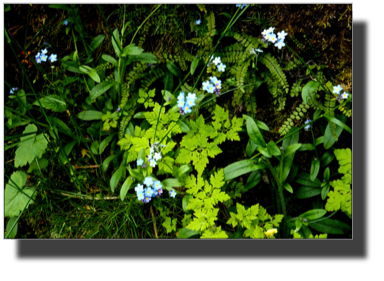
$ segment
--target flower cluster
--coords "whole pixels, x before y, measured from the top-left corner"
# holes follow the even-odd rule
[[[42,51],[41,49],[41,54],[39,51],[35,57],[37,63],[46,62],[47,60],[48,59],[53,63],[53,62],[57,61],[57,55],[55,54],[50,54],[52,55],[48,57],[47,52],[48,52],[47,49],[43,49]]]
[[[147,158],[150,166],[154,168],[157,164],[157,160],[158,162],[162,157],[160,149],[159,151],[159,143],[157,142],[153,144],[150,149],[150,153]],[[142,159],[138,159],[137,162],[137,166],[141,166],[146,169],[146,165]],[[160,145],[162,147],[166,147],[166,145]]]
[[[312,121],[312,120],[309,119],[305,121],[306,122],[304,123],[309,125],[305,126],[305,128],[304,126],[305,130],[309,130],[311,126],[310,124],[308,124],[308,123]]]
[[[220,57],[216,57],[216,58],[213,56],[212,55],[208,63],[208,66],[211,66],[213,62],[213,64],[215,64],[219,72],[225,72],[226,65],[225,65],[221,62],[221,58]]]
[[[142,201],[144,203],[148,203],[152,198],[157,196],[158,197],[163,193],[161,181],[155,181],[150,177],[146,177],[144,180],[143,184],[138,184],[135,188],[136,193],[138,200]],[[144,186],[145,184],[146,188]]]
[[[242,9],[247,6],[249,5],[247,4],[236,4],[236,7],[240,7]]]
[[[219,80],[214,76],[215,77],[210,77],[210,80],[208,80],[202,83],[203,85],[203,90],[207,91],[209,93],[215,93],[217,96],[220,95],[221,85],[221,80]]]
[[[185,96],[184,92],[180,92],[179,96],[178,97],[177,106],[178,106],[180,110],[180,114],[183,115],[187,114],[192,112],[192,107],[196,105],[195,103],[196,99],[196,94],[194,93],[188,93],[188,95],[186,99]]]
[[[284,40],[286,35],[289,35],[284,30],[278,33],[277,32],[277,36],[273,33],[275,28],[271,27],[269,29],[265,29],[262,33],[263,37],[264,37],[264,41],[268,41],[274,43],[274,46],[279,48],[280,49],[285,46]]]
[[[337,94],[337,101],[341,101],[341,99],[347,99],[349,95],[349,94],[345,92],[343,93],[340,92],[344,89],[340,86],[342,85],[337,85],[339,86],[333,86],[333,93],[336,94]]]
[[[17,90],[18,92],[18,88],[16,87],[17,88],[13,88],[10,90],[10,94],[14,94]]]

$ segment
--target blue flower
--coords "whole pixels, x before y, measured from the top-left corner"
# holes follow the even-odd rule
[[[57,55],[55,54],[51,54],[51,57],[50,55],[49,59],[52,63],[56,61],[57,61]]]
[[[236,7],[240,7],[242,5],[240,4],[236,4]]]
[[[173,190],[171,190],[170,193],[170,197],[175,198],[175,197],[177,193]]]
[[[47,58],[48,57],[44,54],[43,53],[40,57],[42,62],[43,61],[46,62]]]
[[[184,100],[185,96],[184,92],[180,92],[180,93],[177,99],[180,100]]]
[[[137,162],[137,166],[143,166],[141,165],[145,162],[141,159],[138,159]]]
[[[349,95],[349,94],[345,92],[341,95],[342,99],[347,99]]]
[[[284,44],[283,40],[279,40],[274,46],[279,48],[281,51],[281,48],[285,46],[285,42]]]
[[[135,188],[135,191],[138,193],[142,193],[144,189],[143,190],[144,186],[142,184],[138,184]]]
[[[151,160],[150,161],[150,166],[154,168],[156,166],[157,162],[153,159]]]
[[[152,186],[153,182],[153,179],[150,177],[146,177],[144,181],[144,184],[148,186]]]
[[[43,49],[45,50],[41,50],[42,54],[47,54],[48,50],[47,52],[47,49]]]
[[[333,86],[333,93],[337,94],[341,93],[340,92],[343,88],[342,89],[341,85],[337,85],[339,86]]]
[[[190,113],[192,112],[191,107],[187,105],[185,105],[185,108],[184,106],[183,110],[185,114]]]
[[[187,98],[186,106],[187,104],[190,108],[191,107],[195,106],[195,101],[193,99]]]
[[[274,27],[270,27],[267,31],[269,34],[273,33],[273,32],[275,28]]]
[[[203,90],[208,91],[208,87],[210,83],[208,82],[210,81],[207,81],[202,83],[203,87]]]
[[[270,33],[269,41],[273,43],[275,43],[277,40],[276,36],[273,32],[271,35]]]
[[[216,66],[221,63],[221,61],[220,57],[216,57],[213,61],[213,62]]]
[[[153,185],[153,188],[156,190],[158,190],[162,188],[162,185],[160,181],[155,181]]]
[[[283,39],[284,40],[286,35],[288,35],[288,32],[287,34],[284,30],[278,33],[278,37],[279,39]]]
[[[221,84],[220,83],[216,83],[215,86],[216,90],[221,90]]]
[[[257,52],[262,52],[264,51],[260,49],[256,49]]]
[[[207,87],[207,90],[205,90],[209,93],[213,93],[214,91],[214,86],[211,84],[210,83]]]
[[[188,93],[187,100],[187,102],[189,98],[190,99],[194,101],[196,100],[196,94],[194,93]]]
[[[68,25],[68,20],[64,20],[64,25]]]
[[[156,195],[160,196],[163,192],[163,190],[161,188],[158,190],[157,191],[158,194]]]
[[[155,153],[154,155],[154,159],[157,161],[161,159],[162,157],[161,158],[161,153]]]
[[[144,199],[144,194],[142,193],[137,193],[138,200],[141,201]]]
[[[19,89],[17,88],[13,88],[10,90],[10,94],[14,94],[14,90],[15,92]]]
[[[218,69],[220,72],[224,72],[225,71],[226,65],[222,64],[221,63],[218,67]]]
[[[196,25],[200,25],[201,24],[201,20],[199,19],[200,20],[196,20]]]
[[[305,121],[305,124],[308,124],[307,126],[303,127],[307,130],[310,129],[311,126],[312,125],[307,123],[311,122],[311,120],[309,119]]]
[[[264,31],[263,29],[262,35],[265,36],[269,33],[267,29],[265,29]]]
[[[180,107],[184,107],[185,104],[184,100],[179,100],[177,103],[177,105],[180,109]]]
[[[152,195],[154,191],[149,187],[145,189],[144,190],[144,195],[147,196],[152,196]]]
[[[210,79],[211,83],[216,84],[218,80],[217,77],[213,76],[215,77],[210,77]]]
[[[145,196],[144,198],[144,202],[147,203],[151,200],[151,197],[149,196]]]

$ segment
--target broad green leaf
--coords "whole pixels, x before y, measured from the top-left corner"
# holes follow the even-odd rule
[[[288,182],[292,182],[296,176],[298,172],[299,168],[298,166],[293,164],[291,167],[288,178],[285,180]]]
[[[164,76],[164,89],[167,91],[172,91],[173,87],[173,74],[171,72],[167,71],[166,72]]]
[[[308,211],[298,216],[301,218],[305,218],[310,221],[313,220],[315,220],[324,216],[327,212],[326,210],[322,209],[315,209]]]
[[[295,143],[297,144],[293,144],[288,147],[285,149],[285,153],[284,156],[287,156],[297,151],[302,145],[303,144]]]
[[[309,151],[314,150],[315,150],[315,146],[314,148],[313,144],[305,143],[306,144],[302,144],[302,145],[299,149],[298,151],[306,151],[311,150]]]
[[[183,77],[182,73],[178,67],[171,61],[168,61],[166,64],[166,66],[169,71],[180,79],[184,78]]]
[[[310,223],[309,226],[318,231],[322,233],[335,234],[343,234],[347,232],[351,231],[351,226],[348,225],[338,220],[327,219],[318,222]]]
[[[179,179],[181,176],[182,176],[190,170],[190,167],[188,165],[184,165],[179,168],[177,174]]]
[[[244,189],[248,190],[254,187],[260,182],[262,177],[261,172],[261,170],[256,170],[251,173],[247,180],[247,182],[244,186]]]
[[[68,127],[66,123],[65,123],[61,120],[58,118],[52,116],[48,116],[48,119],[50,123],[57,127],[58,131],[64,133],[69,136],[75,139],[77,139],[75,135],[73,135],[72,130]]]
[[[293,190],[290,184],[286,182],[284,182],[283,185],[284,188],[289,192],[293,194]]]
[[[285,150],[290,146],[294,144],[297,144],[299,139],[299,133],[298,128],[294,127],[293,127],[289,130],[288,134],[294,133],[287,138],[283,140],[283,142],[282,146]],[[295,154],[296,153],[293,153],[287,156],[285,155],[283,159],[284,163],[283,164],[283,172],[281,182],[285,182],[287,178],[290,173],[290,171],[293,161]]]
[[[274,156],[279,156],[281,155],[281,151],[280,150],[275,143],[275,142],[272,141],[272,140],[268,142],[267,148],[269,153]]]
[[[189,213],[187,214],[194,212],[191,210],[187,210],[187,208],[189,200],[193,198],[193,195],[187,195],[183,197],[182,202],[182,207],[185,213]]]
[[[319,179],[315,178],[315,180],[311,180],[310,176],[308,173],[300,172],[297,177],[296,180],[296,182],[303,185],[315,187],[319,187],[321,186],[321,182]]]
[[[37,161],[36,157],[34,162],[33,160],[29,167],[27,173],[32,173],[30,172],[35,171],[35,174],[40,175],[41,175],[40,170],[42,171],[47,168],[49,163],[47,158],[42,157],[44,158],[42,158],[38,160]]]
[[[136,44],[132,44],[127,46],[123,49],[121,56],[124,57],[129,55],[136,56],[140,55],[144,50],[141,48],[137,46],[134,45]]]
[[[84,65],[80,66],[79,68],[84,74],[88,74],[95,82],[100,83],[100,78],[96,70],[88,66]]]
[[[100,141],[96,140],[91,144],[91,147],[90,148],[92,153],[96,155],[99,154],[99,142]]]
[[[326,151],[323,156],[322,156],[320,160],[321,162],[321,166],[324,167],[328,165],[335,157],[334,153],[332,152],[334,151]]]
[[[137,170],[139,169],[132,169],[129,164],[128,167],[127,166],[130,176],[136,179],[140,182],[144,181],[144,177],[142,173]]]
[[[224,168],[224,180],[227,181],[247,173],[260,169],[260,167],[256,164],[255,160],[253,160],[247,159],[249,160],[244,160],[236,162]]]
[[[303,87],[302,94],[302,98],[304,103],[307,104],[311,94],[315,92],[316,93],[319,87],[319,83],[314,81],[310,81]]]
[[[193,75],[199,63],[200,59],[201,58],[194,58],[191,64],[190,71],[191,75]]]
[[[118,154],[114,154],[109,156],[103,161],[102,168],[104,172],[108,169],[110,162],[118,156]]]
[[[251,157],[255,150],[257,149],[258,145],[254,143],[251,139],[249,139],[246,147],[246,153],[248,157]]]
[[[92,89],[90,93],[90,99],[93,100],[94,100],[107,91],[115,84],[113,82],[105,81],[103,81],[103,82],[99,84],[92,88]]]
[[[324,136],[324,148],[327,149],[331,148],[333,145],[337,140],[333,135],[332,137],[331,131],[330,124],[328,124],[325,131]],[[336,125],[336,135],[338,138],[343,130],[343,127]],[[347,116],[343,115],[337,119],[342,121],[340,122],[344,122],[346,121],[346,117]]]
[[[329,167],[327,167],[324,172],[323,176],[324,180],[328,182],[330,177],[330,171]]]
[[[286,134],[290,136],[283,140],[283,145],[282,145],[284,149],[287,149],[290,145],[298,143],[299,139],[299,131],[297,127],[293,127],[288,131],[289,132]]]
[[[179,181],[179,180],[174,178],[171,178],[164,180],[161,182],[163,187],[168,190],[169,190],[169,191],[173,189],[173,187],[181,187],[182,185]]]
[[[65,111],[67,107],[66,102],[56,95],[49,95],[51,96],[46,96],[43,98],[42,98],[39,100],[43,108],[48,109],[50,109],[55,112],[61,112]],[[39,106],[39,102],[37,101],[36,101],[32,104]]]
[[[260,131],[257,125],[251,116],[243,115],[243,117],[246,121],[246,125],[248,134],[252,141],[256,144],[263,147],[266,147],[266,144]]]
[[[256,123],[258,127],[259,128],[266,131],[269,131],[269,127],[264,123],[262,121],[256,120]]]
[[[328,183],[326,183],[325,187],[324,185],[321,191],[321,196],[322,200],[325,200],[329,192],[330,188],[330,184]]]
[[[156,58],[153,54],[149,53],[141,53],[140,55],[134,56],[129,56],[129,59],[133,61],[139,61],[143,63],[147,63],[156,64],[158,62]]]
[[[268,158],[272,158],[272,156],[268,151],[268,149],[261,146],[258,146],[257,149],[261,154]]]
[[[102,154],[107,146],[108,146],[110,142],[113,138],[116,135],[114,134],[111,135],[107,137],[100,143],[99,150],[99,154]]]
[[[16,236],[18,228],[18,217],[11,217],[8,222],[6,227],[6,231],[7,233],[8,239],[14,239]]]
[[[65,155],[67,156],[68,156],[69,154],[72,150],[74,146],[77,142],[75,141],[73,141],[69,143],[64,147],[64,151],[61,150],[59,156],[60,159],[63,165],[65,165],[68,161],[67,162],[67,157],[66,158]],[[66,155],[63,154],[66,153],[64,154]]]
[[[19,146],[15,153],[15,167],[21,167],[27,164],[27,163],[31,164],[34,159],[36,158],[40,159],[44,153],[47,147],[48,143],[48,135],[44,134],[40,134],[36,136],[36,134],[33,134],[20,138]],[[23,133],[24,134],[30,133],[37,132],[37,128],[34,124],[29,124],[25,129]]]
[[[120,192],[120,198],[123,202],[124,200],[124,199],[127,193],[131,187],[134,181],[134,180],[131,179],[131,177],[127,177],[122,186]]]
[[[302,199],[308,198],[319,195],[321,192],[321,188],[319,188],[308,186],[301,186],[296,192],[296,194],[295,194],[297,198]]]
[[[117,60],[114,58],[108,55],[104,54],[102,55],[102,59],[103,59],[108,62],[114,65],[115,66],[119,65],[118,64]]]
[[[187,239],[191,237],[199,234],[199,232],[192,230],[191,230],[187,228],[183,228],[179,230],[177,234],[177,238],[180,239]]]
[[[31,203],[33,203],[33,200],[29,201],[33,194],[35,189],[34,187],[23,187],[26,183],[27,179],[27,175],[20,171],[16,171],[11,175],[10,180],[6,186],[4,193],[4,217],[18,217],[21,211],[27,206]],[[24,193],[20,192],[19,189],[21,189]]]
[[[320,160],[318,159],[316,160],[312,160],[311,165],[310,178],[313,182],[315,180],[317,176],[320,169]]]
[[[97,111],[93,111],[89,110],[91,111],[86,111],[80,112],[77,116],[79,119],[87,121],[97,120],[101,120],[102,118],[102,114],[104,113]]]
[[[296,227],[295,232],[297,232],[301,229],[302,225],[303,225],[301,220],[300,219],[296,219],[295,224]]]
[[[120,180],[123,175],[123,170],[125,169],[124,165],[121,165],[115,172],[112,176],[110,181],[110,185],[112,193],[114,193],[115,189],[117,186]]]
[[[115,51],[117,57],[120,57],[121,55],[122,48],[119,35],[118,29],[115,29],[113,32],[112,38],[111,39],[113,47]]]
[[[190,130],[190,129],[186,123],[182,121],[178,121],[180,122],[178,123],[180,127],[182,132],[184,133],[188,133]]]
[[[101,34],[102,35],[99,35],[93,39],[90,45],[91,52],[95,50],[103,41],[105,39],[105,35]]]
[[[352,131],[350,127],[349,127],[343,122],[339,120],[334,117],[329,116],[327,115],[323,115],[326,119],[334,123],[338,126],[339,126],[343,128],[347,131],[352,134]]]

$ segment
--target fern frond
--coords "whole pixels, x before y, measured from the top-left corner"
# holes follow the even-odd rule
[[[282,87],[285,91],[287,94],[289,90],[289,86],[287,82],[285,74],[283,72],[281,67],[274,57],[269,54],[271,53],[266,54],[266,55],[261,57],[260,62],[264,64],[270,71],[273,77],[278,80]]]

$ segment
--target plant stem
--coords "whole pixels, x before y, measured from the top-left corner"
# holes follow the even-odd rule
[[[156,239],[159,239],[157,231],[156,223],[153,211],[153,207],[151,204],[150,209],[150,210],[152,218],[154,230]]]

